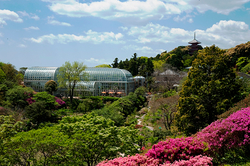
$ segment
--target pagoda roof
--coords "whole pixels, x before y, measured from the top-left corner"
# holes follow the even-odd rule
[[[200,44],[202,42],[197,41],[199,40],[194,39],[191,41],[187,43],[192,44]]]

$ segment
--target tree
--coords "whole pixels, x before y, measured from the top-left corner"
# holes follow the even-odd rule
[[[66,163],[70,158],[69,151],[69,147],[71,144],[70,139],[69,141],[68,136],[56,129],[56,127],[45,127],[40,129],[35,130],[31,130],[27,132],[20,132],[9,141],[4,144],[4,153],[1,157],[4,157],[3,161],[0,165],[58,165],[71,165]]]
[[[34,100],[37,102],[45,102],[44,105],[47,110],[53,110],[57,107],[55,106],[59,106],[59,105],[56,101],[56,100],[55,96],[51,95],[46,92],[37,92],[39,93],[34,94]]]
[[[82,80],[87,81],[87,73],[83,71],[87,68],[86,67],[81,61],[81,63],[77,62],[76,61],[71,64],[68,60],[61,68],[60,66],[59,72],[57,78],[58,76],[59,87],[63,87],[64,89],[66,86],[69,92],[70,99],[71,105],[72,103],[72,102],[74,94],[74,90],[76,86],[77,83]]]
[[[41,123],[48,122],[52,122],[57,120],[57,117],[54,113],[53,115],[53,110],[46,109],[46,102],[42,101],[37,101],[39,102],[35,102],[25,108],[25,114],[27,118],[28,118],[34,123],[38,125]]]
[[[166,98],[160,98],[156,100],[151,102],[151,109],[154,113],[155,112],[159,111],[161,119],[160,120],[163,124],[167,131],[171,129],[171,126],[174,120],[174,114],[175,114],[177,110],[177,106],[179,97],[178,95],[174,95]]]
[[[179,129],[183,131],[187,134],[191,134],[194,133],[217,119],[217,115],[218,115],[224,112],[235,103],[240,100],[241,83],[233,69],[230,65],[230,56],[224,55],[225,51],[224,51],[214,46],[207,47],[198,53],[197,58],[193,62],[192,67],[189,72],[186,80],[183,85],[178,103],[178,109],[176,122]]]
[[[45,85],[45,91],[46,91],[50,94],[52,95],[55,90],[56,92],[57,88],[57,84],[54,80],[50,80],[46,82]]]
[[[95,66],[97,68],[111,68],[111,66],[107,64],[103,64]]]
[[[72,141],[71,151],[72,158],[72,162],[75,161],[70,165],[82,165],[85,161],[88,166],[94,166],[100,161],[107,159],[111,159],[117,157],[120,153],[124,153],[126,155],[132,155],[138,152],[139,145],[137,145],[138,141],[138,130],[131,126],[129,127],[115,127],[113,121],[97,115],[92,113],[81,116],[72,116],[64,117],[60,123],[58,129],[68,136]]]
[[[14,88],[10,89],[6,92],[6,97],[7,99],[11,104],[14,110],[23,109],[28,105],[27,99],[33,95],[33,89],[29,87],[15,86]]]
[[[112,63],[112,67],[114,68],[118,68],[118,64],[119,66],[118,62],[118,58],[114,58],[116,59],[113,61],[115,63]]]

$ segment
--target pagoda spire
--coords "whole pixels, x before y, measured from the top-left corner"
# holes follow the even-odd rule
[[[194,39],[191,41],[187,43],[192,44],[188,46],[190,47],[189,50],[189,54],[193,55],[194,53],[194,52],[198,51],[199,47],[199,44],[202,43],[197,40],[196,39],[196,32],[194,32]]]

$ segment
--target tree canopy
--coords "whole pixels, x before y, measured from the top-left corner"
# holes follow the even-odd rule
[[[69,61],[66,61],[65,64],[60,67],[58,77],[59,87],[66,88],[68,89],[71,103],[74,95],[74,90],[76,86],[76,85],[80,80],[84,80],[87,81],[87,73],[83,71],[87,68],[85,67],[87,66],[83,65],[83,62],[76,62],[76,61],[71,64]]]
[[[223,54],[226,52],[214,46],[207,47],[198,53],[197,57],[194,61],[190,70],[187,78],[183,85],[178,104],[177,123],[178,127],[182,130],[186,132],[186,134],[194,133],[212,122],[217,119],[217,115],[218,115],[224,112],[234,103],[240,100],[241,85],[239,80],[236,75],[233,69],[230,65],[231,61],[229,56]]]

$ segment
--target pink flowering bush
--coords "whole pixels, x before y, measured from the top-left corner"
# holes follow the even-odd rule
[[[161,166],[211,166],[213,165],[212,160],[212,158],[210,157],[199,155],[194,157],[193,157],[188,160],[183,160],[175,161],[175,162],[171,164],[171,163],[162,164]]]
[[[227,162],[237,162],[237,160],[241,160],[245,156],[247,156],[249,147],[250,139],[250,107],[248,107],[238,111],[232,114],[227,118],[222,120],[218,120],[212,123],[201,131],[197,133],[196,137],[201,140],[208,143],[210,147],[210,155],[214,156],[216,161],[220,162],[224,160]]]
[[[212,149],[213,150],[219,149],[222,148],[226,148],[241,147],[241,146],[249,144],[250,140],[250,106],[230,115],[227,119],[219,120],[212,123],[201,131],[201,132],[197,133],[197,138],[202,140],[208,143]]]
[[[56,107],[61,108],[67,105],[66,104],[62,99],[61,99],[57,97],[55,97],[56,102],[60,105]]]
[[[162,141],[154,145],[153,146],[146,154],[146,156],[161,160],[161,163],[172,163],[177,160],[183,160],[181,159],[187,160],[189,159],[193,156],[204,154],[204,150],[208,150],[206,149],[208,148],[206,144],[200,140],[193,137],[189,137],[183,138],[185,137],[181,138],[177,138],[173,139],[171,138],[165,141]]]
[[[27,98],[26,101],[27,101],[29,105],[35,102],[37,102],[31,97]]]
[[[96,166],[155,166],[159,165],[159,161],[160,160],[156,159],[142,155],[138,154],[137,154],[134,156],[122,157],[116,158],[112,160],[109,160],[103,161]]]

